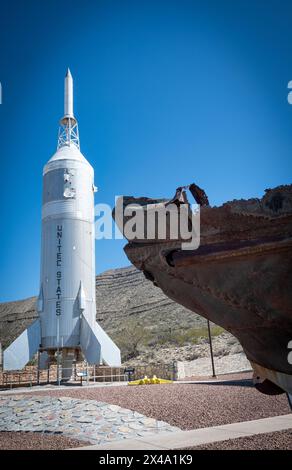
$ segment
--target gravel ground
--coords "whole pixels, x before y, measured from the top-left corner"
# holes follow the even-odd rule
[[[257,435],[218,442],[184,449],[182,450],[292,450],[292,430],[282,431]]]
[[[102,401],[137,411],[149,417],[165,421],[186,430],[250,420],[286,414],[290,412],[288,401],[285,395],[273,396],[263,395],[254,388],[249,380],[233,381],[229,385],[223,384],[175,384],[134,386],[81,388],[68,390],[46,390],[44,394],[52,396],[67,396],[76,398]],[[36,391],[33,395],[38,395],[41,393]]]
[[[87,445],[91,445],[83,441],[67,438],[61,435],[52,435],[40,433],[30,432],[23,433],[21,432],[0,432],[0,450],[59,450]]]

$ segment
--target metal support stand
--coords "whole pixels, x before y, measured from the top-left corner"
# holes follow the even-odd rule
[[[216,377],[214,361],[213,353],[212,340],[210,325],[209,319],[208,321],[207,319],[208,331],[209,340],[210,350],[211,357],[212,369],[212,377]]]
[[[60,372],[59,368],[60,364],[60,351],[59,347],[60,343],[60,317],[61,316],[57,315],[57,352],[57,383],[59,387],[60,385]]]
[[[59,347],[57,350],[57,383],[59,387],[60,385],[61,380],[60,377],[60,356]]]

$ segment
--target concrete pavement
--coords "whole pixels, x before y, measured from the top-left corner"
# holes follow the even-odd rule
[[[107,444],[103,445],[96,445],[76,448],[75,450],[163,450],[182,449],[188,447],[192,447],[215,442],[261,434],[278,431],[292,429],[292,414],[242,422],[234,423],[226,425],[198,429],[186,431],[180,431],[169,433],[164,433],[132,439],[125,439]]]

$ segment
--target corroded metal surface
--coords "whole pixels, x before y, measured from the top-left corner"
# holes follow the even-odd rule
[[[210,207],[200,187],[196,193],[201,195],[201,224],[201,240],[199,249],[191,251],[181,250],[181,240],[132,240],[126,245],[125,251],[130,261],[158,286],[172,299],[223,327],[239,339],[249,360],[261,367],[261,371],[276,371],[277,374],[268,374],[268,378],[287,390],[292,390],[292,365],[288,361],[288,344],[292,336],[292,187],[288,185],[266,190],[265,195],[260,199],[236,200],[226,203],[219,207]],[[181,191],[179,187],[174,198],[162,201],[166,205],[170,202],[182,203]],[[125,203],[139,203],[146,198],[137,199],[128,197]],[[279,373],[291,378],[284,381],[278,380]],[[147,205],[151,204],[151,200],[147,198]]]

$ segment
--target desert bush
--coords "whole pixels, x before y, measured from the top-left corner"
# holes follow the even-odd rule
[[[204,339],[208,340],[208,327],[203,327],[199,328],[193,327],[194,328],[182,329],[169,329],[162,332],[158,332],[156,340],[156,344],[159,345],[173,344],[177,346],[182,346],[188,344],[197,344],[199,340]],[[217,336],[223,333],[225,330],[219,326],[215,325],[211,327],[211,336]],[[152,336],[151,340],[151,344],[154,344],[154,339]]]
[[[118,334],[114,335],[114,340],[121,351],[122,359],[123,362],[133,358],[139,355],[140,349],[142,346],[146,344],[149,339],[149,334],[148,330],[135,319],[130,318],[123,324],[123,328]]]

